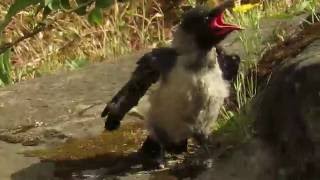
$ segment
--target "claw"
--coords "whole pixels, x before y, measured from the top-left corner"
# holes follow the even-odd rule
[[[112,131],[118,129],[120,126],[120,121],[112,119],[108,116],[108,118],[106,120],[105,125],[105,129],[109,131]]]
[[[157,157],[158,168],[160,169],[164,169],[166,165],[165,158],[165,151],[163,146],[161,144],[160,154],[158,158]]]

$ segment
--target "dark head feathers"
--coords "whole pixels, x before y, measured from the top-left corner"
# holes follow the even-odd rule
[[[214,46],[224,39],[227,35],[235,29],[232,29],[232,25],[228,24],[224,24],[223,20],[221,15],[227,7],[231,7],[234,2],[230,0],[212,9],[204,6],[199,6],[191,9],[184,13],[180,26],[183,31],[188,34],[194,36],[195,40],[198,45],[200,49],[209,50]],[[216,26],[212,24],[214,20],[215,21],[221,23]],[[219,21],[215,20],[220,17]]]

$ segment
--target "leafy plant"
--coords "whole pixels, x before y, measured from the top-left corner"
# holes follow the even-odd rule
[[[13,4],[9,8],[3,20],[0,24],[0,38],[3,39],[3,32],[5,28],[16,14],[32,5],[37,6],[37,10],[35,15],[42,11],[42,21],[37,23],[34,27],[35,27],[33,32],[28,32],[26,36],[18,38],[22,40],[33,36],[40,32],[39,29],[43,29],[44,24],[49,25],[46,19],[49,14],[53,12],[61,11],[68,12],[75,12],[79,15],[83,15],[87,14],[87,10],[93,3],[95,4],[94,8],[90,11],[88,16],[88,20],[91,24],[98,25],[102,23],[102,14],[101,9],[109,7],[112,4],[113,0],[76,0],[77,5],[74,7],[71,6],[69,0],[15,0]],[[0,44],[0,54],[20,42],[20,40],[18,40],[13,43],[4,43]]]
[[[5,16],[4,21],[1,23],[0,28],[0,32],[2,32],[6,26],[10,22],[12,17],[22,10],[26,8],[31,5],[34,5],[40,2],[40,0],[15,0],[14,4],[11,5],[6,15]]]
[[[166,44],[170,34],[167,27],[164,27],[164,16],[157,0],[130,1],[126,3],[119,3],[115,0],[110,1],[112,4],[112,8],[105,9],[101,7],[109,7],[111,4],[100,4],[100,12],[91,14],[91,12],[95,12],[100,1],[94,1],[98,4],[93,4],[86,7],[86,12],[87,19],[74,13],[76,7],[80,7],[76,3],[83,3],[75,0],[64,2],[63,8],[57,9],[55,3],[44,9],[39,9],[40,4],[32,5],[26,9],[21,10],[19,14],[13,17],[11,21],[6,28],[0,43],[0,54],[5,51],[8,47],[13,47],[11,59],[13,66],[12,75],[13,82],[30,79],[50,73],[65,67],[69,69],[66,64],[79,57],[87,57],[88,61],[94,61],[109,60],[119,56],[125,54],[138,50]],[[0,14],[4,17],[11,4],[0,3]],[[100,25],[89,23],[90,19],[99,23],[100,14],[103,20]],[[46,16],[42,16],[46,12]]]
[[[61,10],[67,12],[71,12],[73,11],[80,15],[84,15],[87,14],[87,10],[90,5],[94,3],[95,3],[95,8],[93,8],[89,14],[88,19],[90,23],[95,24],[101,24],[102,20],[101,9],[109,7],[113,2],[113,0],[76,0],[77,4],[77,6],[73,8],[70,4],[69,0],[15,0],[13,4],[10,7],[3,21],[0,26],[0,31],[2,32],[7,25],[8,25],[12,18],[14,16],[21,11],[32,5],[37,5],[38,7],[38,12],[43,12],[43,17],[45,17],[53,11],[56,11]]]
[[[10,56],[10,52],[9,48],[6,52],[0,55],[0,86],[4,86],[5,85],[11,84],[12,80],[11,75],[11,71]]]
[[[66,67],[70,70],[76,70],[81,68],[87,65],[88,64],[88,60],[85,58],[80,57],[80,58],[68,61],[67,60]]]
[[[49,14],[53,12],[61,11],[70,12],[75,12],[81,15],[87,14],[87,10],[91,4],[95,3],[95,7],[91,11],[88,16],[88,20],[91,24],[98,25],[102,23],[102,14],[101,9],[109,7],[113,2],[113,0],[76,0],[77,5],[73,8],[68,0],[15,0],[13,4],[9,8],[3,20],[0,24],[0,40],[4,39],[3,36],[3,32],[6,27],[11,21],[13,16],[32,5],[37,6],[37,10],[36,14],[42,11],[42,21],[37,23],[38,24],[34,26],[33,31],[29,32],[23,33],[24,35],[18,38],[10,43],[0,43],[0,86],[12,83],[11,71],[10,56],[9,52],[11,48],[16,45],[22,41],[26,39],[34,36],[40,32],[44,30],[47,24],[46,19]],[[18,73],[20,78],[21,73]]]

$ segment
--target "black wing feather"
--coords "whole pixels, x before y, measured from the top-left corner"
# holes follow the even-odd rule
[[[225,80],[232,81],[236,78],[238,73],[240,62],[240,58],[238,55],[234,54],[227,54],[223,48],[219,46],[216,49],[217,54],[217,58],[219,66],[223,74],[223,77]]]
[[[109,130],[113,130],[118,128],[120,126],[120,122],[128,111],[132,108],[137,105],[141,97],[145,95],[146,92],[152,84],[158,81],[161,76],[164,76],[170,72],[176,61],[178,53],[172,48],[157,48],[141,57],[137,63],[137,67],[133,73],[130,79],[112,99],[107,105],[100,116],[106,117],[105,128]]]

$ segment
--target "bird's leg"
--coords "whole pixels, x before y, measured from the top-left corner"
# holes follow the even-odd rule
[[[153,159],[159,157],[161,153],[161,148],[162,148],[160,144],[160,143],[155,140],[150,136],[148,136],[146,140],[144,142],[142,146],[139,151],[139,152],[148,157]]]
[[[203,166],[204,164],[207,168],[211,168],[213,165],[213,158],[212,160],[211,155],[209,147],[209,143],[208,139],[205,135],[201,134],[195,134],[194,137],[195,139],[203,149],[206,154],[208,158],[205,158],[207,159],[203,161]]]
[[[144,160],[149,160],[148,164],[144,164],[147,166],[152,167],[156,166],[158,168],[164,168],[165,164],[165,150],[162,144],[155,140],[150,136],[148,136],[146,140],[144,142],[142,146],[139,151],[143,156],[147,158],[147,159]],[[151,159],[151,163],[150,161]]]
[[[157,157],[157,161],[158,167],[162,169],[165,168],[166,163],[165,160],[165,149],[163,145],[161,145],[160,153],[158,159]]]
[[[185,152],[187,152],[188,148],[188,139],[184,139],[186,140],[181,140],[181,141],[177,143],[175,142],[167,142],[165,146],[165,150],[170,153],[177,154],[181,154]]]
[[[198,133],[194,135],[194,139],[196,140],[207,155],[210,156],[210,152],[208,143],[208,139],[205,135]]]

